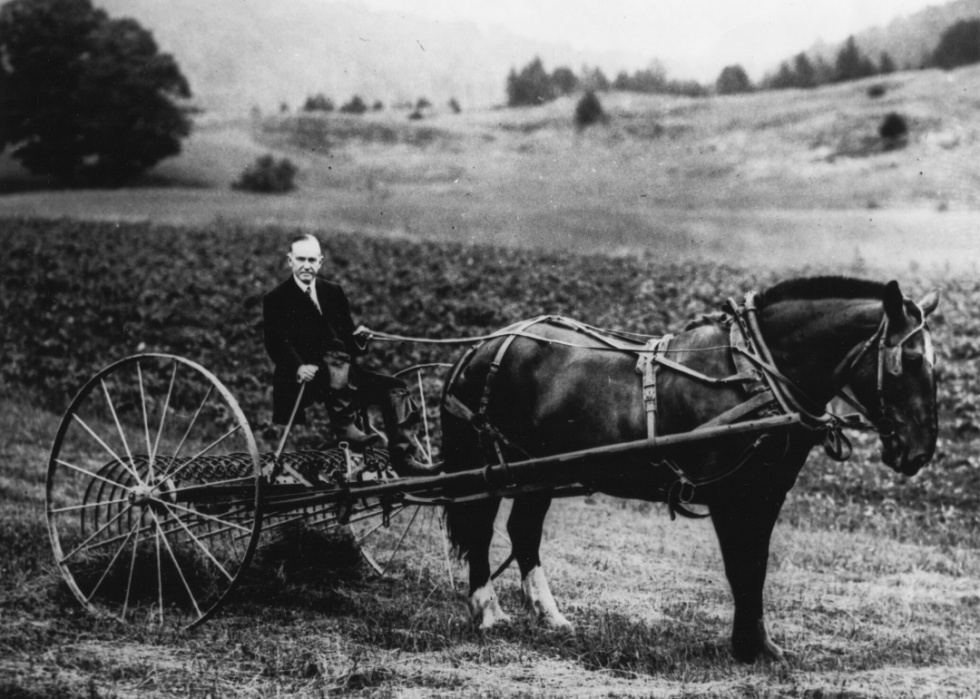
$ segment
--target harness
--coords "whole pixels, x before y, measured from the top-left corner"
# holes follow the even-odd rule
[[[857,410],[859,414],[840,416],[821,408],[787,377],[778,370],[760,329],[755,293],[748,293],[742,305],[729,298],[724,309],[729,330],[729,349],[737,373],[724,377],[711,377],[668,358],[673,335],[652,338],[644,344],[623,338],[624,333],[603,330],[561,316],[538,316],[477,339],[457,365],[445,386],[442,403],[447,411],[472,425],[487,446],[492,445],[506,478],[507,468],[505,448],[519,452],[528,458],[532,456],[490,423],[487,413],[496,375],[515,338],[524,337],[540,342],[574,347],[632,353],[638,356],[636,371],[641,381],[648,440],[652,445],[657,437],[658,411],[657,378],[660,367],[677,372],[703,383],[719,386],[739,385],[747,399],[699,426],[696,430],[730,424],[756,416],[791,415],[800,426],[822,437],[824,449],[830,458],[841,462],[851,457],[852,446],[843,429],[869,429],[887,437],[894,429],[886,415],[884,383],[886,373],[897,376],[902,373],[902,348],[914,335],[925,330],[925,316],[914,302],[908,301],[919,314],[919,324],[894,345],[888,345],[889,321],[886,313],[876,332],[866,341],[847,354],[835,371],[835,394]],[[677,477],[668,490],[666,500],[671,516],[704,517],[685,508],[693,499],[695,488],[727,478],[754,457],[762,444],[773,435],[762,433],[723,473],[700,477],[694,476],[672,461],[666,459],[654,465],[670,468]],[[505,338],[496,351],[487,373],[478,407],[475,412],[453,395],[452,390],[464,367],[483,344],[501,337]],[[875,422],[862,405],[845,391],[856,368],[873,347],[878,352],[877,395],[881,418]],[[540,322],[568,328],[600,342],[604,347],[592,347],[537,335],[529,331]],[[926,360],[935,363],[929,333],[925,332]]]

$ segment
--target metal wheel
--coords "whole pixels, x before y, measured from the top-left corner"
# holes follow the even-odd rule
[[[102,370],[83,387],[67,410],[56,435],[48,465],[46,503],[49,532],[56,561],[69,588],[89,611],[122,620],[179,624],[192,627],[212,615],[243,577],[255,551],[262,523],[262,474],[255,440],[238,403],[215,376],[196,363],[173,355],[145,354],[128,357]]]
[[[364,561],[381,577],[407,574],[446,574],[453,585],[460,572],[459,564],[452,559],[440,507],[414,504],[398,499],[386,501],[372,498],[357,504],[348,527]],[[419,453],[431,464],[437,459],[430,427],[437,424],[438,402],[429,403],[427,395],[438,396],[439,379],[431,375],[425,376],[425,370],[451,366],[444,364],[416,365],[395,374],[405,379],[417,402],[422,408],[422,430],[416,443]],[[382,478],[398,479],[397,475],[388,468],[380,472]]]

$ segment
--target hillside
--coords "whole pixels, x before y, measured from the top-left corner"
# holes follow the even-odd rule
[[[532,109],[466,110],[458,116],[439,110],[420,122],[389,111],[363,117],[324,116],[272,117],[256,121],[201,122],[181,157],[162,163],[137,189],[63,192],[23,191],[0,197],[0,215],[34,215],[206,225],[214,222],[269,223],[363,234],[592,251],[649,252],[671,259],[703,258],[747,264],[859,266],[869,260],[904,268],[914,264],[972,266],[978,261],[975,240],[980,208],[980,130],[976,118],[980,66],[948,72],[922,71],[807,91],[794,90],[702,99],[608,93],[601,98],[610,119],[606,125],[579,132],[572,123],[573,98]],[[300,166],[299,189],[287,196],[270,198],[230,191],[230,183],[257,155],[268,151],[290,158]],[[889,112],[903,114],[911,130],[906,147],[886,151],[876,132]],[[883,85],[884,96],[869,97],[870,85]]]
[[[887,52],[901,69],[916,69],[921,67],[937,45],[943,33],[956,22],[980,17],[980,0],[954,0],[943,4],[934,5],[908,16],[898,18],[883,27],[877,27],[855,34],[855,41],[861,51],[877,63],[883,52]],[[811,57],[823,59],[832,65],[842,44],[821,43],[813,47],[807,52]]]

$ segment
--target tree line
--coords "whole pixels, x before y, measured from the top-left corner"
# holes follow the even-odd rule
[[[707,95],[712,90],[692,80],[686,81],[669,79],[665,68],[656,62],[650,67],[630,73],[622,71],[610,82],[598,68],[584,68],[580,76],[564,65],[548,73],[540,58],[536,58],[519,70],[511,69],[506,82],[507,106],[535,106],[581,90],[591,92],[613,90],[655,94],[669,94],[696,97]],[[819,58],[811,58],[804,51],[781,63],[776,72],[765,76],[758,85],[754,85],[744,68],[737,64],[724,67],[713,85],[716,94],[734,94],[754,91],[793,88],[807,89],[826,84],[851,81],[878,75],[887,75],[899,69],[892,57],[885,51],[874,59],[862,52],[852,35],[843,44],[832,63]],[[935,67],[947,69],[980,62],[980,19],[959,21],[944,31],[936,47],[921,67]]]

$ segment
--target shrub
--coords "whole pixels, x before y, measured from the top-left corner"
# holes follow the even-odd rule
[[[892,112],[885,117],[879,127],[878,133],[884,143],[886,149],[894,148],[906,144],[908,133],[908,126],[904,117],[897,113]]]
[[[741,65],[736,64],[727,66],[723,69],[716,81],[716,90],[719,95],[735,94],[751,92],[752,88],[752,83],[745,70]]]
[[[451,98],[448,103],[449,107],[454,114],[458,114],[461,113],[462,109],[459,103],[456,98]]]
[[[339,111],[342,113],[359,115],[365,113],[368,109],[368,107],[364,101],[359,95],[354,95],[350,101],[342,106]]]
[[[258,158],[255,162],[247,167],[236,182],[232,183],[232,188],[238,190],[261,193],[283,193],[295,189],[294,179],[299,169],[287,158],[276,159],[270,153]]]
[[[335,108],[334,103],[322,93],[318,93],[317,95],[308,96],[302,108],[305,111],[315,111],[332,112]]]
[[[868,96],[873,99],[881,97],[885,95],[887,91],[887,87],[884,85],[879,83],[869,86],[866,92]]]
[[[578,127],[582,129],[605,120],[606,116],[599,100],[594,92],[590,90],[586,92],[576,105],[575,114],[575,122]]]

